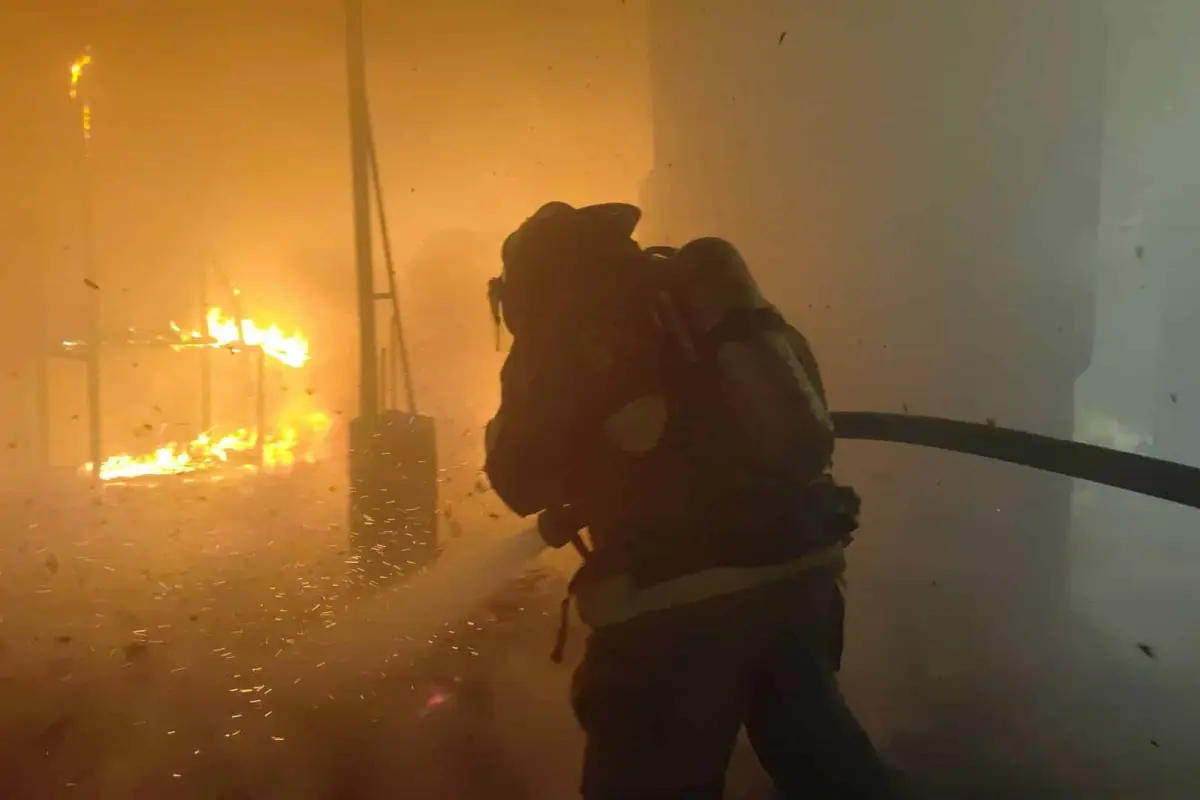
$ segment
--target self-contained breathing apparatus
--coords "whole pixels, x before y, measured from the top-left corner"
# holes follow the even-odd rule
[[[731,559],[757,556],[738,553],[740,531],[766,529],[785,540],[791,528],[813,548],[849,541],[858,524],[860,501],[853,489],[837,484],[829,470],[834,436],[817,369],[805,341],[766,300],[735,247],[721,239],[698,239],[680,248],[639,246],[630,238],[641,212],[622,203],[576,209],[557,202],[544,207],[504,243],[504,274],[489,281],[488,294],[499,346],[502,325],[518,340],[525,336],[553,339],[556,351],[574,350],[572,358],[602,362],[615,357],[642,363],[632,374],[652,379],[619,381],[616,390],[598,391],[607,406],[598,419],[621,449],[636,458],[666,442],[687,448],[690,463],[719,478],[695,501],[707,504],[703,519],[732,539]],[[589,508],[557,506],[543,509],[538,526],[550,547],[573,544],[586,559],[589,554],[579,531],[593,525]],[[657,419],[658,435],[631,432],[627,418]],[[615,331],[621,345],[605,348]],[[780,514],[780,509],[802,510],[802,516]],[[661,393],[666,404],[654,404]]]

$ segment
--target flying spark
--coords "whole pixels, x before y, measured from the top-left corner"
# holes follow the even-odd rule
[[[85,52],[70,66],[70,74],[69,97],[73,100],[78,100],[81,82],[85,69],[93,62],[90,53],[90,49],[85,49]],[[92,124],[91,104],[85,99],[81,103],[81,124],[83,137],[85,141],[90,139]]]
[[[86,67],[92,63],[90,52],[85,50],[84,54],[79,57],[70,67],[70,82],[69,95],[72,100],[77,99],[80,82]]]

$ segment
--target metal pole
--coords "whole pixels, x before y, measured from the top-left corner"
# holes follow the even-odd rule
[[[70,97],[79,104],[82,139],[82,151],[83,159],[81,192],[83,205],[82,265],[86,285],[91,289],[86,305],[88,347],[85,361],[89,424],[89,454],[94,476],[98,476],[100,467],[103,462],[102,447],[101,392],[101,294],[94,249],[93,184],[91,149],[92,127],[92,106],[90,96],[90,81],[83,79],[85,69],[92,64],[90,49],[72,66]]]
[[[370,164],[380,228],[381,239],[388,283],[388,295],[391,301],[392,311],[391,328],[399,358],[399,367],[403,374],[408,412],[418,414],[412,374],[399,304],[396,274],[391,249],[380,172],[373,134],[369,124],[369,106],[367,112],[368,123],[367,134]]]
[[[379,383],[380,385],[380,409],[387,410],[391,408],[390,385],[391,366],[389,360],[389,351],[387,347],[382,347],[380,353]]]
[[[38,467],[44,471],[50,470],[51,462],[51,431],[50,418],[51,414],[50,371],[50,358],[51,360],[49,325],[50,304],[48,300],[48,288],[43,274],[40,278],[38,285],[39,315],[39,330],[36,372],[35,371],[37,416],[36,422],[37,434]]]
[[[363,37],[363,16],[361,0],[345,0],[347,78],[353,195],[358,307],[360,326],[360,362],[359,413],[363,419],[372,419],[378,416],[379,391],[376,340],[374,273],[372,260],[370,187],[369,126],[366,103],[366,84]]]
[[[256,404],[255,408],[256,430],[256,454],[258,466],[261,470],[265,463],[265,450],[267,425],[266,420],[265,388],[266,376],[266,353],[262,347],[257,347],[256,352]]]
[[[101,354],[98,298],[93,297],[89,305],[88,323],[89,331],[89,343],[85,360],[89,426],[89,459],[93,467],[93,475],[98,475],[99,467],[103,462],[101,404]]]
[[[385,395],[388,399],[388,407],[394,409],[397,402],[397,364],[394,352],[387,361],[388,369],[386,378]],[[417,413],[410,406],[409,411],[414,414]]]
[[[212,426],[211,364],[211,347],[200,347],[200,373],[201,431],[209,431]],[[199,321],[197,329],[203,336],[207,336],[207,311],[208,307],[207,292],[207,267],[202,265],[200,278],[199,307]]]

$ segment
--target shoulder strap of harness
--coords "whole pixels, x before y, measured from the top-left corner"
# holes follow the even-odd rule
[[[739,309],[729,312],[720,322],[701,337],[697,343],[698,356],[703,360],[711,359],[724,343],[749,338],[760,333],[786,331],[791,327],[779,311],[772,306],[752,309]]]

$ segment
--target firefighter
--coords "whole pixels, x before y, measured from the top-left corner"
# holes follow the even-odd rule
[[[489,287],[494,311],[514,337],[501,377],[501,406],[488,427],[486,471],[498,496],[518,515],[540,514],[542,535],[555,547],[574,541],[588,556],[570,585],[576,608],[591,633],[572,685],[573,710],[586,736],[582,786],[584,800],[703,800],[723,797],[725,773],[739,730],[744,726],[760,761],[784,797],[889,798],[885,768],[840,693],[835,676],[840,656],[842,551],[857,523],[857,496],[829,476],[834,438],[818,370],[806,342],[763,298],[735,247],[720,239],[699,239],[678,250],[640,247],[631,238],[641,212],[622,203],[581,207],[551,202],[510,235],[502,250],[503,274]],[[586,548],[577,532],[586,527],[591,545]]]

